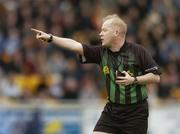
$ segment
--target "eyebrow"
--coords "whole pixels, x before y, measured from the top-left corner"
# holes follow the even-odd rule
[[[107,27],[102,27],[101,30],[107,29]]]

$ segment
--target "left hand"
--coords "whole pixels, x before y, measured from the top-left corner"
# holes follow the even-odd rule
[[[118,72],[116,70],[115,74],[116,72],[116,78],[115,83],[118,84],[127,85],[125,86],[132,84],[133,84],[134,80],[134,77],[130,76],[126,71],[121,72],[126,76],[118,76]]]

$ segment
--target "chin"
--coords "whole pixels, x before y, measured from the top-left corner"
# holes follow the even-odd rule
[[[102,43],[102,46],[108,48],[110,47],[110,45],[106,43]]]
[[[106,47],[107,45],[107,43],[103,42],[102,41],[102,46]]]
[[[107,47],[107,45],[102,43],[102,47]]]

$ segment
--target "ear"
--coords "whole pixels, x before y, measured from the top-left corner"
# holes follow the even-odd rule
[[[113,32],[113,35],[116,36],[117,36],[116,32]]]
[[[118,36],[119,32],[117,29],[116,31],[114,31],[113,35],[116,36]]]

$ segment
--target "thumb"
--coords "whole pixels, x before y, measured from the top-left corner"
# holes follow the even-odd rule
[[[125,71],[122,71],[123,74],[127,75],[129,74]]]

